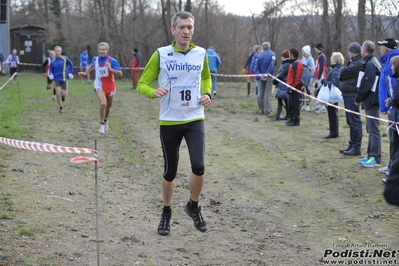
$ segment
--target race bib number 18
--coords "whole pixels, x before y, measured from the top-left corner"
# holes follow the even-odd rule
[[[197,108],[199,103],[199,97],[197,85],[193,85],[189,86],[185,85],[172,85],[171,92],[171,107],[175,109],[179,109],[182,110],[186,109]]]

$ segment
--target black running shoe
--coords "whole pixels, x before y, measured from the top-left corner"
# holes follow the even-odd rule
[[[59,107],[59,113],[62,113],[63,111],[63,107]]]
[[[162,211],[161,219],[158,226],[158,234],[166,236],[167,235],[169,235],[170,231],[170,222],[172,214],[166,214],[163,212]]]
[[[201,213],[201,206],[193,210],[189,208],[189,204],[188,202],[185,206],[185,209],[184,209],[187,215],[191,217],[193,219],[195,228],[202,232],[208,231],[207,230],[207,226],[206,222],[203,217]]]
[[[61,96],[62,100],[62,102],[65,102],[65,97],[63,96]]]

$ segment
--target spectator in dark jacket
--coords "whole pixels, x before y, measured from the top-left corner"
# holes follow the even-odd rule
[[[331,64],[331,68],[327,75],[327,77],[321,81],[322,84],[329,87],[330,91],[334,85],[339,88],[339,70],[342,66],[344,62],[344,56],[339,52],[333,52],[330,60]],[[327,139],[332,138],[337,138],[339,135],[339,124],[338,109],[332,106],[328,105],[327,110],[329,122],[329,127],[330,133],[324,137]],[[338,107],[338,102],[332,103]]]
[[[399,149],[395,149],[392,156],[392,163],[384,191],[384,197],[387,202],[394,205],[399,206]],[[399,55],[391,58],[392,69],[394,73],[396,80],[393,91],[394,98],[393,98],[388,101],[388,105],[393,107],[396,120],[395,122],[399,121]],[[397,145],[399,141],[398,138],[398,134],[395,134],[396,138]],[[391,126],[396,128],[397,124]]]
[[[273,83],[273,84],[278,86],[277,87],[277,91],[276,95],[277,101],[278,102],[276,116],[276,120],[287,120],[288,116],[288,88],[285,84],[281,83],[276,79],[278,79],[286,83],[288,72],[289,67],[292,62],[292,61],[289,57],[289,50],[283,50],[280,55],[281,55],[281,58],[282,62],[275,80],[274,78]],[[281,112],[283,107],[284,107],[286,112],[286,116],[283,118],[280,117]]]
[[[288,89],[289,95],[289,112],[290,120],[286,122],[287,126],[300,126],[300,101],[301,93],[297,91],[303,91],[307,88],[302,84],[300,79],[304,68],[303,63],[298,59],[299,53],[298,49],[292,48],[290,51],[290,58],[292,62],[289,67],[287,77],[286,83],[291,86],[297,90]]]
[[[364,63],[364,61],[361,55],[361,47],[359,43],[354,42],[349,45],[348,50],[348,54],[350,61],[345,67],[341,67],[339,71],[339,78],[340,82],[339,87],[342,93],[343,98],[344,102],[344,108],[353,112],[360,113],[360,107],[355,105],[355,97],[357,93],[357,83],[358,75]],[[357,156],[361,154],[362,130],[362,125],[360,116],[361,115],[349,112],[345,112],[347,125],[349,126],[350,130],[350,136],[349,145],[346,149],[342,149],[339,151],[345,155]]]
[[[375,44],[371,41],[365,41],[362,46],[362,55],[365,62],[360,73],[364,73],[359,85],[357,94],[355,100],[357,106],[363,106],[366,115],[372,117],[379,118],[379,102],[378,85],[381,67],[381,66],[378,60],[374,55]],[[364,158],[358,160],[365,167],[381,166],[381,138],[379,120],[366,117],[366,129],[369,135],[368,141],[367,154],[368,155]]]

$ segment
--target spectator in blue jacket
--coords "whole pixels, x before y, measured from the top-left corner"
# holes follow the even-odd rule
[[[221,65],[221,61],[220,58],[212,46],[209,46],[207,50],[208,59],[210,71],[211,73],[212,83],[212,87],[213,95],[216,95],[217,93],[217,76],[214,74],[217,74],[217,71],[220,65]]]
[[[50,64],[50,69],[49,78],[55,80],[56,92],[56,96],[59,107],[59,113],[63,112],[63,107],[62,102],[64,102],[67,95],[68,80],[73,78],[74,68],[72,61],[66,56],[62,54],[62,49],[59,45],[54,48],[55,53],[55,57],[51,65]]]
[[[390,38],[377,42],[379,46],[381,56],[379,60],[382,65],[381,70],[381,74],[379,84],[379,100],[380,112],[386,114],[388,113],[388,120],[393,121],[397,121],[392,111],[392,106],[386,106],[386,99],[394,99],[393,90],[395,85],[396,79],[393,75],[394,74],[391,68],[392,66],[390,59],[395,56],[399,56],[399,49],[397,49],[397,44],[395,39]],[[378,169],[379,172],[388,175],[391,166],[392,160],[393,149],[395,149],[393,142],[394,139],[397,134],[396,130],[389,130],[390,147],[389,148],[390,159],[387,165],[383,167]],[[387,178],[383,178],[383,182],[385,182]],[[394,144],[398,146],[398,143]]]
[[[276,61],[275,53],[270,50],[270,44],[271,43],[267,42],[262,43],[263,52],[259,54],[257,58],[255,71],[257,75],[261,75],[259,77],[260,81],[259,86],[260,109],[259,113],[267,115],[272,112],[271,99],[273,84],[273,78],[268,76],[267,74],[274,75],[274,69]]]
[[[89,58],[88,51],[86,48],[80,55],[79,59],[80,63],[80,72],[85,72],[89,65]],[[91,83],[90,78],[90,73],[87,74],[87,79],[88,83]],[[83,82],[83,76],[80,77],[82,84]]]
[[[255,45],[254,48],[255,52],[250,63],[249,72],[247,73],[255,73],[256,64],[258,55],[263,52],[263,47],[260,45]],[[260,78],[259,76],[255,76],[256,88],[256,96],[258,105],[258,109],[259,111],[261,110],[260,107],[259,89]]]

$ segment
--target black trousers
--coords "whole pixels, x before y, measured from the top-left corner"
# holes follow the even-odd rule
[[[289,112],[291,121],[295,123],[299,123],[300,121],[299,117],[300,115],[300,104],[301,94],[293,90],[289,93],[288,106],[289,104]]]
[[[328,115],[329,123],[330,134],[333,135],[339,135],[339,122],[338,113],[338,109],[334,107],[328,105],[327,107],[327,111]],[[334,103],[334,105],[338,106],[338,103]]]

